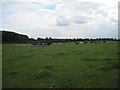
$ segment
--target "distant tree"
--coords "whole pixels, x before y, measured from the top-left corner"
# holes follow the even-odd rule
[[[3,43],[12,42],[28,42],[29,41],[29,37],[26,35],[19,34],[14,32],[6,31],[2,31],[2,41]]]
[[[31,41],[35,41],[35,39],[33,38],[28,39]]]
[[[47,40],[50,38],[46,37],[46,41]]]
[[[49,37],[50,40],[53,40],[51,39],[53,38]]]
[[[43,38],[37,38],[37,41],[43,40]]]

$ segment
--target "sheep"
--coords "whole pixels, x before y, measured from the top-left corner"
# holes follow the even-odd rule
[[[83,42],[80,42],[81,45]]]

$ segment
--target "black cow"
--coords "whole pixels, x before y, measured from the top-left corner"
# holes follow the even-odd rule
[[[90,41],[90,43],[93,43],[93,41]]]
[[[103,41],[103,43],[106,43],[106,41]]]
[[[33,45],[37,45],[37,43],[33,43]]]
[[[86,41],[84,41],[84,43],[89,43]]]
[[[53,43],[49,42],[45,44],[47,44],[47,46],[49,46]]]
[[[77,42],[75,42],[75,44],[80,44]]]

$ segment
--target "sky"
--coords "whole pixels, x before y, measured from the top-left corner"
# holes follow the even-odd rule
[[[27,35],[31,38],[43,38],[47,37],[60,38],[118,38],[118,1],[120,0],[22,0],[1,0],[0,5],[3,9],[0,9],[0,30],[4,30],[17,32],[18,33]]]

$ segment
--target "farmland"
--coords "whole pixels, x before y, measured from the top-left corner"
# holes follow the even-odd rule
[[[2,65],[3,73],[2,71],[3,84],[3,88],[117,88],[118,86],[118,68],[119,70],[118,61],[118,55],[120,54],[118,51],[118,42],[116,41],[109,41],[105,43],[92,43],[82,44],[76,45],[75,43],[71,42],[60,45],[55,44],[50,46],[38,46],[40,45],[25,47],[14,47],[14,45],[19,45],[17,44],[3,44],[2,49],[3,47],[2,56]]]

